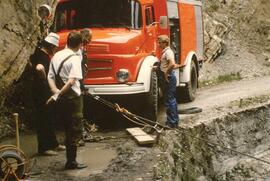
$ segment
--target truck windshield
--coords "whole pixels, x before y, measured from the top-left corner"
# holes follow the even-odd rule
[[[82,28],[115,28],[119,27],[137,29],[141,28],[142,24],[141,7],[140,3],[136,0],[75,0],[67,0],[58,4],[55,15],[53,30],[57,32],[62,30],[66,30]]]

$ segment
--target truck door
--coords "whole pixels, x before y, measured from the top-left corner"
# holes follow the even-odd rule
[[[156,51],[157,43],[156,44],[157,25],[155,21],[154,10],[153,6],[151,5],[147,6],[146,6],[145,10],[145,14],[146,32],[147,39],[146,46],[146,51],[149,52]]]
[[[156,0],[154,1],[155,17],[157,22],[159,22],[158,28],[158,33],[159,35],[164,34],[169,35],[168,19],[167,8],[167,4],[166,0]],[[160,22],[163,22],[162,25]]]
[[[181,40],[179,17],[178,1],[172,0],[171,1],[167,1],[167,7],[169,23],[170,33],[171,47],[174,52],[175,56],[175,62],[181,64],[180,60],[181,52],[180,42]],[[179,85],[180,81],[179,82],[180,78],[179,69],[175,69],[175,74],[177,78],[177,86]]]
[[[169,20],[170,32],[171,48],[172,48],[175,54],[175,59],[176,63],[180,63],[180,43],[181,39],[180,30],[179,18],[178,3],[174,1],[169,1],[167,2],[168,16]]]

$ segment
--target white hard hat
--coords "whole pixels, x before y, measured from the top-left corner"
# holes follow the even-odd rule
[[[38,14],[42,20],[43,19],[45,18],[46,19],[51,17],[52,13],[52,9],[49,5],[45,4],[42,4],[38,9]]]
[[[59,35],[58,35],[55,33],[52,32],[50,33],[49,34],[45,39],[45,41],[58,47],[59,45],[59,37],[60,39]]]

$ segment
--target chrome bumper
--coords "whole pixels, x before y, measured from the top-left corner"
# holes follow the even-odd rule
[[[102,85],[86,85],[84,86],[88,89],[89,93],[93,94],[102,95],[116,95],[131,94],[135,94],[142,93],[146,92],[146,89],[143,83],[136,83],[132,84],[120,84]]]

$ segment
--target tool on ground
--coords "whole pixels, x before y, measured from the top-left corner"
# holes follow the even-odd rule
[[[20,148],[19,131],[19,124],[18,113],[13,114],[16,126],[16,146],[12,145],[4,145],[0,146],[0,178],[4,181],[11,181],[16,180],[18,181],[25,176],[26,172],[30,171],[29,170],[29,165],[28,167],[29,160]]]

